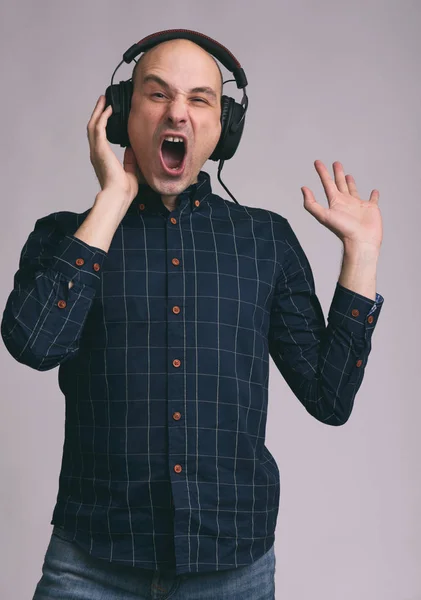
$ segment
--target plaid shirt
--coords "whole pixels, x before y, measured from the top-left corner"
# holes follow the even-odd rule
[[[18,361],[42,372],[59,366],[58,381],[66,403],[65,436],[57,499],[51,522],[94,557],[153,570],[175,567],[177,574],[222,570],[249,565],[272,547],[279,505],[280,479],[276,461],[265,445],[270,355],[293,393],[312,416],[326,424],[336,426],[346,423],[362,380],[371,348],[371,338],[384,301],[378,293],[375,301],[336,284],[326,326],[316,292],[310,265],[287,219],[269,210],[235,204],[212,193],[209,175],[201,170],[198,181],[178,196],[178,206],[170,213],[155,191],[143,184],[116,231],[108,252],[84,243],[73,235],[89,213],[57,212],[38,220],[23,249],[1,325],[2,338],[10,354]]]

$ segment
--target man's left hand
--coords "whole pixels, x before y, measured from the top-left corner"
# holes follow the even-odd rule
[[[379,194],[378,190],[373,190],[368,201],[360,199],[353,176],[345,175],[341,163],[337,161],[333,163],[335,181],[331,178],[327,168],[320,160],[316,160],[314,164],[322,182],[327,198],[329,207],[325,208],[317,202],[311,190],[305,187],[301,187],[304,197],[304,207],[309,212],[322,224],[338,236],[344,244],[351,245],[367,244],[379,250],[382,241],[382,219],[378,204]]]

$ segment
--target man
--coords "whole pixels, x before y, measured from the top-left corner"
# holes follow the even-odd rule
[[[306,187],[304,207],[344,242],[344,264],[325,326],[309,263],[287,219],[269,210],[232,204],[212,192],[208,175],[200,170],[218,142],[221,129],[221,77],[216,62],[202,48],[187,40],[170,40],[150,49],[137,64],[128,128],[131,147],[125,151],[123,169],[106,139],[106,124],[112,110],[101,95],[88,124],[90,156],[101,187],[92,208],[81,214],[62,212],[39,219],[22,252],[19,268],[3,317],[2,337],[14,359],[41,371],[60,365],[59,381],[66,400],[66,429],[58,496],[52,520],[54,528],[34,598],[141,598],[220,599],[274,599],[274,535],[279,505],[279,471],[274,458],[264,444],[270,355],[294,393],[311,415],[328,425],[343,425],[349,418],[371,348],[371,337],[384,300],[375,290],[375,271],[382,235],[376,191],[367,202],[360,200],[352,176],[345,177],[340,163],[334,163],[335,182],[319,160],[315,164],[328,197],[329,210],[320,206]]]

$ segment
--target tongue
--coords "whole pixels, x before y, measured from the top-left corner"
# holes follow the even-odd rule
[[[184,144],[180,142],[172,142],[164,141],[162,147],[162,153],[163,159],[165,163],[168,168],[175,168],[180,166],[182,162],[184,154]]]

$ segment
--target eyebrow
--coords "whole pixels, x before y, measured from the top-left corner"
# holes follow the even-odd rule
[[[145,78],[141,81],[145,84],[151,81],[157,83],[169,91],[171,89],[170,85],[158,76],[156,75],[150,74],[143,77]],[[217,96],[215,91],[211,87],[207,86],[203,86],[197,87],[191,89],[188,93],[203,93],[207,94],[211,96],[216,100]]]

